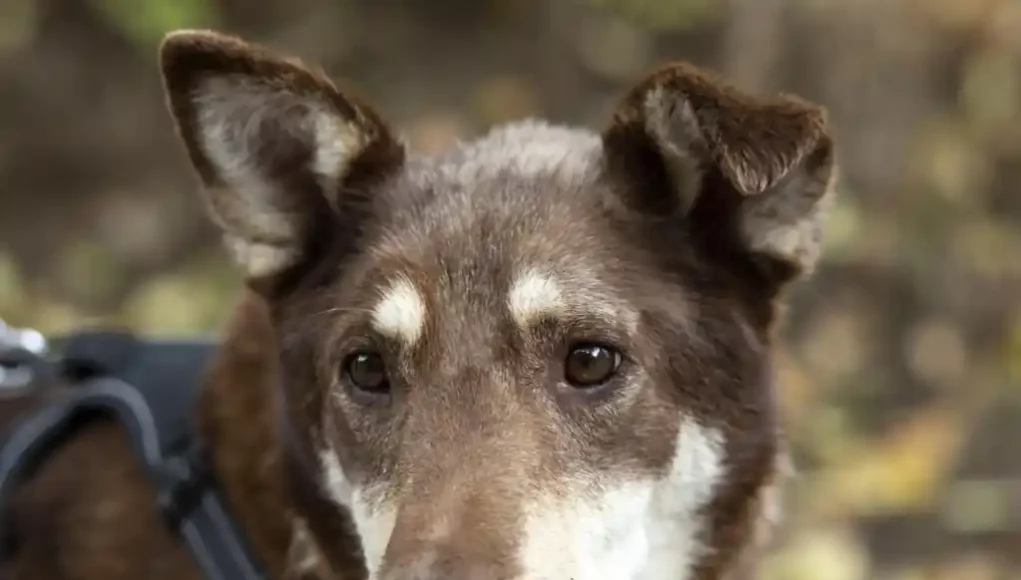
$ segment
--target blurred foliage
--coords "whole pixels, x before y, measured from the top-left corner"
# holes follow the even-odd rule
[[[37,6],[35,0],[9,0],[0,5],[0,51],[16,46],[29,38],[31,27],[27,25],[32,21],[35,16]]]
[[[724,3],[717,0],[696,0],[676,1],[654,0],[588,0],[597,7],[609,11],[622,20],[629,20],[647,30],[657,31],[668,30],[689,29],[704,23],[718,14]]]
[[[178,28],[190,28],[199,27],[216,28],[215,8],[212,0],[88,0],[115,22],[119,30],[144,47],[158,43],[167,30]]]
[[[828,105],[841,144],[841,196],[828,225],[826,255],[814,279],[794,291],[778,363],[778,386],[799,476],[789,494],[788,525],[767,562],[767,577],[774,580],[1017,580],[1021,573],[1021,246],[1021,3],[1012,0],[333,0],[6,0],[0,3],[0,184],[0,318],[60,333],[84,324],[119,323],[150,333],[213,333],[223,324],[241,287],[194,195],[195,183],[164,112],[153,47],[165,30],[185,26],[221,27],[305,56],[362,89],[424,152],[436,151],[493,123],[531,114],[599,126],[627,84],[664,60],[683,58],[711,67],[751,90],[789,90]]]

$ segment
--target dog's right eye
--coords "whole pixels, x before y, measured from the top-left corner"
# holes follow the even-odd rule
[[[371,352],[360,352],[349,355],[343,362],[343,376],[350,386],[359,390],[374,394],[385,394],[389,389],[389,381],[385,364],[381,355]]]
[[[620,353],[608,347],[596,344],[581,344],[572,348],[565,361],[565,377],[570,385],[577,388],[590,388],[602,384],[611,378],[617,371],[621,363],[621,357]]]

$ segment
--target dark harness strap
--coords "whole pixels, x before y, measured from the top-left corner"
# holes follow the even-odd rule
[[[89,332],[76,335],[64,341],[61,357],[51,364],[40,360],[32,362],[39,371],[72,386],[17,422],[0,440],[0,538],[8,538],[14,489],[30,477],[62,443],[68,439],[83,422],[99,416],[112,417],[126,428],[137,456],[142,461],[158,494],[159,508],[169,527],[178,533],[190,549],[207,580],[260,580],[265,577],[232,517],[205,450],[195,432],[192,418],[205,369],[217,345],[211,341],[139,341],[130,334],[115,332]],[[0,563],[9,556],[0,546]]]

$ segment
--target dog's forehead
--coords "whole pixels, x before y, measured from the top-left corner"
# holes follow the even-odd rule
[[[528,121],[495,128],[484,137],[459,145],[441,156],[412,159],[386,199],[391,213],[391,233],[409,231],[435,239],[442,239],[461,233],[475,233],[482,227],[507,239],[538,233],[542,226],[579,216],[590,203],[601,174],[601,142],[597,136],[585,130]]]
[[[497,128],[484,137],[462,145],[439,157],[411,159],[403,174],[387,185],[381,206],[380,233],[367,250],[374,256],[386,258],[386,270],[423,269],[430,285],[438,289],[483,291],[495,285],[505,289],[521,277],[540,284],[541,273],[556,274],[577,284],[599,284],[599,272],[613,257],[612,234],[599,209],[607,185],[602,182],[602,145],[598,136],[588,131],[529,121]]]
[[[479,139],[463,144],[433,160],[445,179],[467,185],[480,180],[486,180],[501,175],[522,180],[531,178],[576,180],[583,181],[595,176],[603,144],[596,134],[583,128],[554,125],[542,121],[527,120],[496,127]]]
[[[431,344],[457,334],[465,351],[464,339],[472,338],[477,345],[497,344],[509,329],[502,322],[525,326],[540,315],[562,313],[603,319],[607,324],[627,324],[638,316],[627,302],[628,287],[643,277],[628,274],[639,262],[600,206],[608,196],[608,184],[604,182],[601,139],[585,130],[528,121],[495,129],[488,134],[434,158],[411,158],[402,173],[379,187],[375,233],[365,237],[354,268],[344,272],[340,284],[372,314],[374,328],[411,344],[425,337]]]

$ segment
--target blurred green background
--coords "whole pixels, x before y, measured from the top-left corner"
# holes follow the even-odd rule
[[[155,57],[156,43],[170,27],[218,27],[319,62],[370,97],[420,150],[436,150],[500,121],[531,115],[598,126],[628,84],[664,60],[682,58],[713,68],[748,90],[790,90],[826,105],[836,126],[843,165],[840,202],[829,222],[826,257],[814,280],[797,288],[788,314],[778,382],[799,470],[786,525],[767,563],[765,578],[773,580],[1015,580],[1021,578],[1021,26],[1021,3],[1016,0],[253,0],[1,0],[0,22],[0,318],[57,333],[88,323],[113,322],[160,335],[218,331],[240,287],[197,200],[194,181],[164,110]]]

